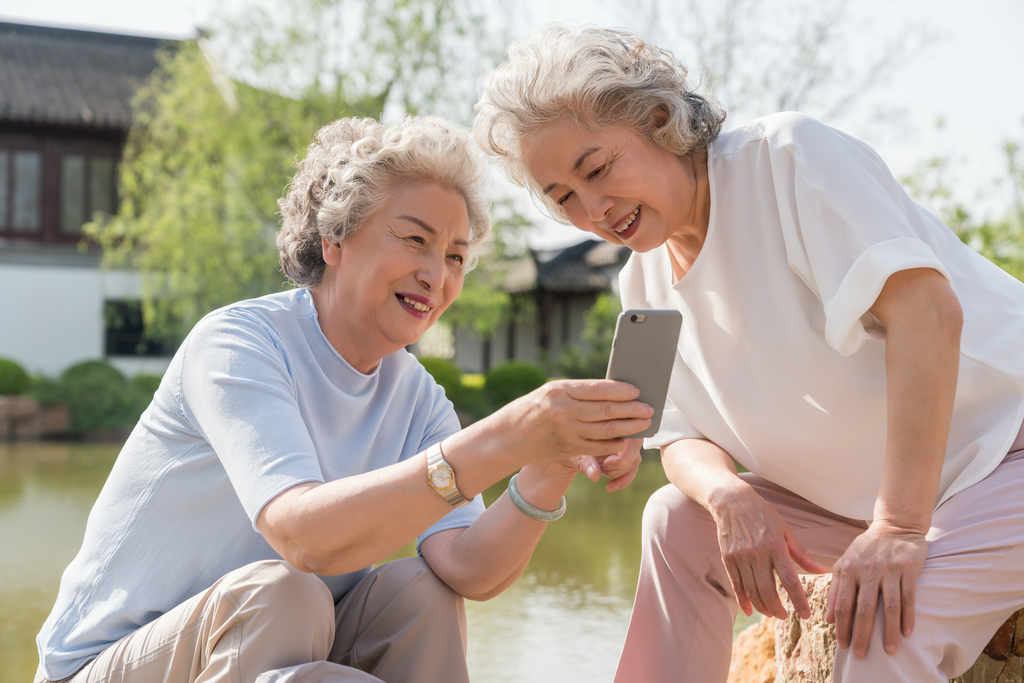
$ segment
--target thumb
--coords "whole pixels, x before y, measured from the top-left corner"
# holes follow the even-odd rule
[[[577,469],[584,474],[587,478],[593,482],[599,481],[601,476],[602,466],[594,456],[586,455],[581,455],[576,458]]]
[[[828,572],[828,568],[816,561],[800,543],[791,530],[787,529],[785,536],[790,556],[801,568],[810,573],[821,574]]]

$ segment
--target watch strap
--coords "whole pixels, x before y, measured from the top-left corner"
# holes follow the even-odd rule
[[[440,441],[432,446],[427,451],[428,484],[433,488],[453,507],[461,507],[468,504],[470,500],[464,497],[457,486],[454,469],[445,461]],[[436,488],[433,483],[430,476],[434,467],[441,464],[448,469],[451,474],[451,482],[449,486],[443,489]]]

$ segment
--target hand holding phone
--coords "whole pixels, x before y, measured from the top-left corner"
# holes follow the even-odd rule
[[[637,400],[651,406],[654,410],[649,428],[628,438],[650,437],[656,434],[659,429],[676,352],[682,317],[677,310],[628,310],[620,313],[617,322],[606,378],[626,382],[638,388],[640,392]]]

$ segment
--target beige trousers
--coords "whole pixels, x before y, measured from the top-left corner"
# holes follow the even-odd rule
[[[282,561],[260,561],[228,573],[213,586],[107,648],[66,681],[73,683],[334,683],[349,682],[424,683],[469,683],[466,659],[466,620],[463,599],[441,581],[420,557],[383,564],[362,580],[335,607],[329,590],[316,576],[298,571]],[[46,680],[37,674],[36,683]]]
[[[882,646],[882,610],[878,610],[867,656],[860,660],[849,650],[837,650],[832,681],[836,683],[871,683],[904,681],[944,683],[968,670],[998,627],[1015,611],[1024,605],[1024,450],[1009,454],[989,477],[950,498],[935,511],[928,538],[928,555],[917,585],[914,632],[909,639],[901,637],[897,654],[887,655]],[[734,622],[738,608],[720,553],[715,522],[707,511],[670,485],[654,493],[644,512],[642,561],[636,600],[615,679],[616,683],[725,683],[729,670]],[[748,473],[741,476],[778,511],[810,554],[830,568],[867,524],[833,514],[760,477]]]

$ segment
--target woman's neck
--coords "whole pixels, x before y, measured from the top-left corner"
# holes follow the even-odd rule
[[[667,242],[668,251],[674,274],[677,280],[682,278],[689,270],[697,258],[706,240],[709,224],[711,203],[710,186],[707,168],[707,151],[688,159],[694,180],[690,205],[691,209],[685,221],[680,225]]]

